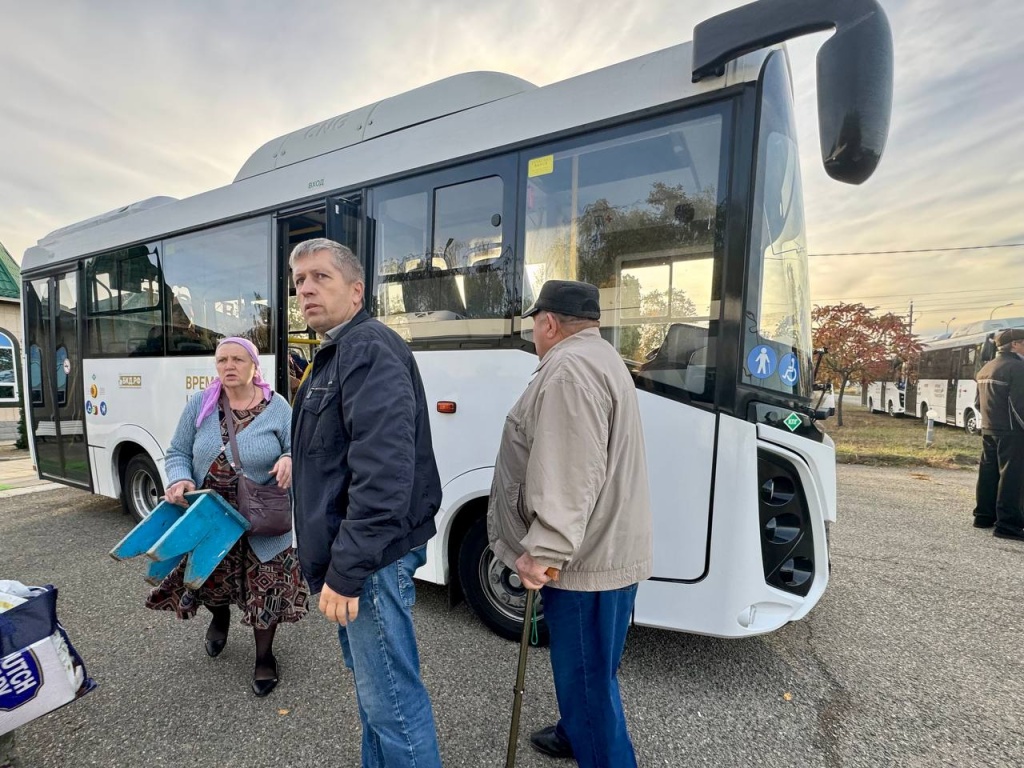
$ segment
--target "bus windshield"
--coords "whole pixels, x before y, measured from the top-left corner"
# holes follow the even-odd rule
[[[527,167],[523,309],[529,306],[547,279],[574,279],[592,283],[601,290],[601,334],[616,347],[636,377],[699,400],[713,398],[713,356],[708,354],[708,337],[716,335],[720,311],[719,272],[715,235],[720,231],[727,164],[722,155],[729,105],[722,104],[620,131],[540,149],[530,155]],[[532,338],[532,321],[526,320],[522,336]]]
[[[739,377],[743,384],[805,398],[811,395],[811,321],[807,255],[801,181],[790,83],[784,57],[776,52],[768,59],[763,72],[753,228],[751,233],[750,274],[745,309],[743,366]]]

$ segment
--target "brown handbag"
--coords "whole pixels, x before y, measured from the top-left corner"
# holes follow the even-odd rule
[[[292,516],[290,495],[288,490],[280,488],[275,481],[265,485],[260,484],[244,476],[241,457],[237,445],[234,421],[228,400],[224,397],[221,401],[221,407],[224,413],[229,440],[234,460],[231,464],[237,476],[237,509],[250,523],[249,536],[279,536],[292,530]]]

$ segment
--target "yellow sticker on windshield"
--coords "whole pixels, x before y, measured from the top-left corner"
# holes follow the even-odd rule
[[[548,155],[531,159],[528,164],[528,177],[533,177],[552,173],[554,168],[554,155]]]

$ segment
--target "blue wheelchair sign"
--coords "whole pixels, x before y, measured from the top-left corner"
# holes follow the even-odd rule
[[[795,354],[788,353],[781,358],[779,369],[779,377],[786,386],[792,387],[796,385],[799,379],[799,364]]]

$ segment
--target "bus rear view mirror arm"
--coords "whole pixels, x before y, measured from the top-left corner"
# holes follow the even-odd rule
[[[860,184],[872,175],[883,153],[889,130],[893,87],[893,50],[891,30],[886,16],[877,0],[760,0],[701,22],[694,28],[692,81],[722,75],[726,63],[744,54],[799,36],[835,28],[836,33],[822,45],[817,57],[817,80],[819,135],[823,165],[831,178],[847,183]]]

